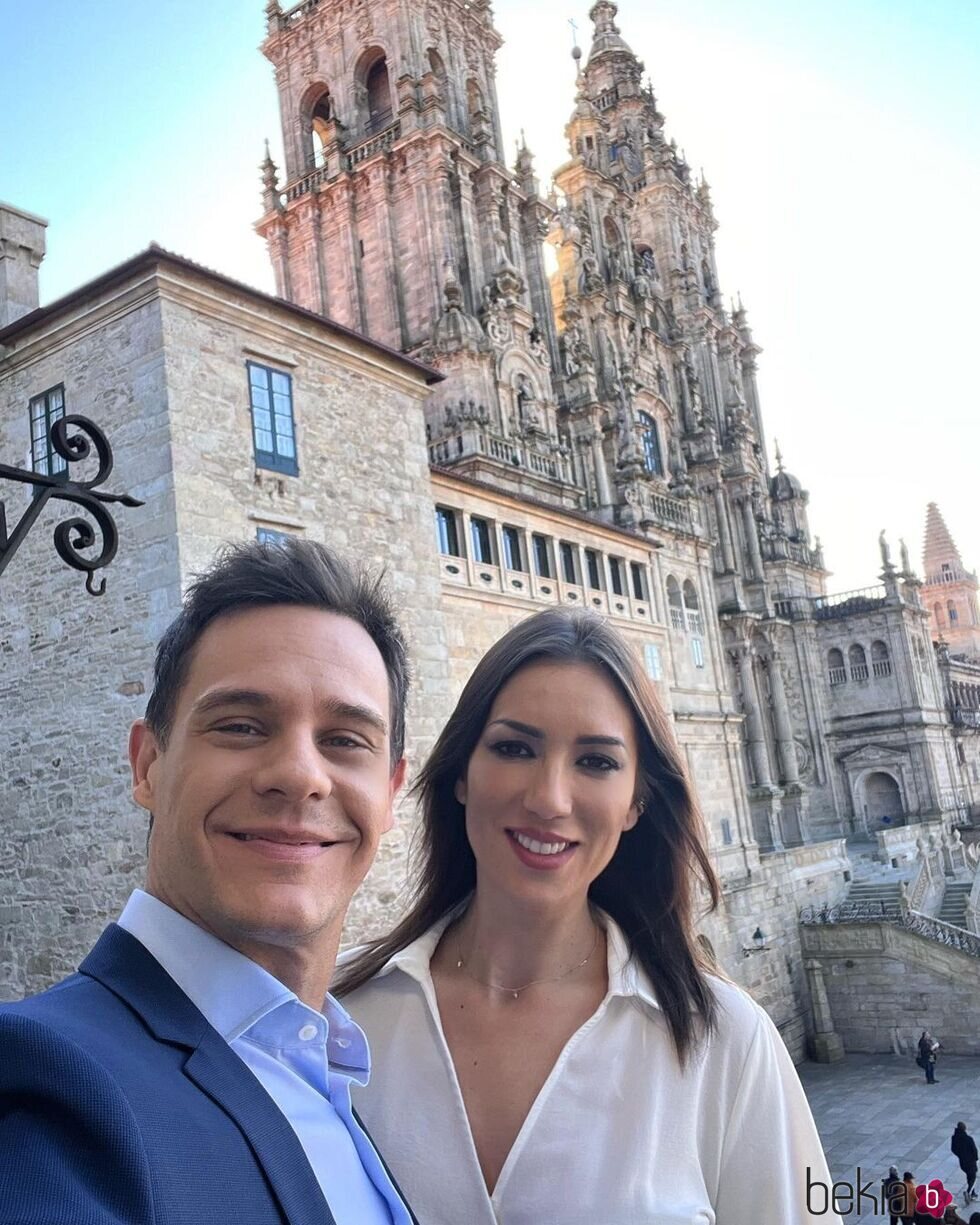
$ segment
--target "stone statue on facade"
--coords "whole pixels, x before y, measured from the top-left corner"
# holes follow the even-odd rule
[[[893,567],[891,559],[890,549],[886,539],[885,531],[883,528],[879,536],[879,546],[883,570],[887,571],[891,571]]]

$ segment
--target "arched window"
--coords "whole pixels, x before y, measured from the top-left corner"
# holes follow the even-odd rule
[[[391,125],[393,117],[391,93],[386,57],[381,52],[367,70],[365,78],[366,99],[368,114],[368,131],[372,133],[381,131]]]
[[[654,254],[650,247],[646,245],[641,245],[636,247],[636,256],[639,264],[639,268],[648,279],[656,279],[658,275]]]
[[[874,677],[883,677],[891,675],[892,669],[889,652],[887,644],[879,639],[871,643],[871,653],[872,669]]]
[[[700,612],[698,595],[692,580],[686,579],[683,585],[682,593],[688,628],[692,633],[703,634],[704,630],[703,620]]]
[[[644,466],[647,472],[656,475],[663,475],[663,463],[658,430],[656,421],[650,414],[641,411],[638,416],[642,442],[644,459]]]
[[[951,600],[947,602],[947,611],[950,627],[956,626],[958,619],[958,613],[954,602]]]
[[[324,148],[326,141],[328,123],[334,118],[332,100],[329,89],[325,88],[314,101],[310,117],[310,129],[313,164],[318,167],[324,166]]]
[[[844,684],[847,680],[847,676],[843,654],[839,648],[831,648],[828,652],[828,673],[829,685],[834,686]]]
[[[685,626],[685,615],[680,586],[677,580],[673,575],[669,575],[666,580],[666,588],[670,622],[672,628],[683,630]]]
[[[933,608],[933,614],[937,628],[942,628],[944,624],[944,617],[942,605],[937,602]]]
[[[851,680],[868,680],[869,672],[866,654],[864,648],[858,644],[852,644],[848,651],[848,659]]]

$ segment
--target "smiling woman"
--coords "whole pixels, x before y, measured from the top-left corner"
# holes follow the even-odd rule
[[[786,1051],[765,1012],[705,964],[695,933],[697,890],[714,906],[719,889],[704,846],[701,817],[668,721],[631,647],[602,618],[582,611],[548,610],[516,626],[479,662],[416,784],[422,811],[420,860],[413,909],[389,937],[347,959],[335,988],[370,1037],[375,1071],[358,1104],[421,1218],[437,1225],[471,1225],[656,1221],[660,1225],[754,1225],[759,1218],[806,1223],[805,1172],[827,1169],[808,1107]],[[407,1125],[409,1110],[426,1128]]]

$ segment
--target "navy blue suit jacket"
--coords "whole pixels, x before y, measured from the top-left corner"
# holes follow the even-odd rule
[[[296,1134],[258,1080],[137,939],[114,924],[107,929],[76,975],[41,995],[0,1007],[0,1225],[336,1225]]]

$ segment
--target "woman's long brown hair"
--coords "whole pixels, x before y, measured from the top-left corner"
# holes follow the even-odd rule
[[[478,664],[412,789],[421,806],[418,857],[409,912],[388,936],[376,941],[341,971],[333,991],[344,996],[366,982],[390,959],[461,903],[476,887],[476,862],[465,831],[465,811],[453,793],[481,736],[497,694],[517,671],[532,662],[551,661],[592,664],[609,676],[633,712],[639,744],[637,796],[645,805],[635,826],[624,833],[609,864],[589,888],[589,899],[610,915],[623,930],[633,956],[651,980],[682,1063],[699,1037],[714,1028],[716,1003],[706,977],[707,962],[695,935],[695,908],[700,880],[711,910],[719,904],[720,888],[706,849],[703,821],[668,719],[632,647],[603,617],[584,610],[548,609],[517,624],[493,646]]]

